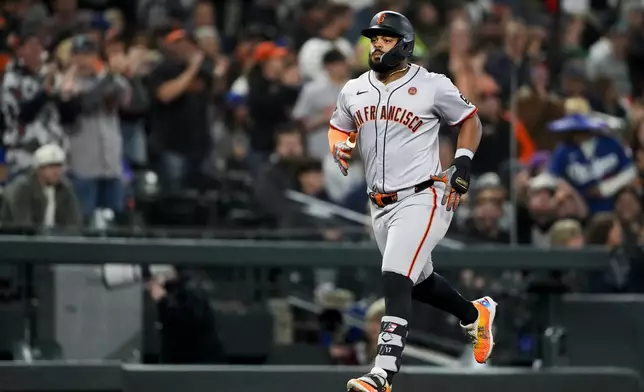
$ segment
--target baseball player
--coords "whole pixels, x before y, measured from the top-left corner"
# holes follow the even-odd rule
[[[386,11],[376,14],[362,34],[371,40],[370,71],[346,83],[338,97],[336,109],[330,121],[329,137],[330,149],[343,175],[348,173],[352,149],[357,146],[364,162],[371,207],[372,222],[377,244],[382,254],[382,275],[387,315],[382,318],[375,367],[366,375],[348,381],[347,390],[359,392],[390,392],[393,376],[399,371],[412,310],[412,299],[426,303],[455,315],[472,340],[476,362],[484,363],[491,354],[493,346],[492,326],[497,304],[488,296],[472,302],[465,299],[442,277],[433,271],[431,251],[445,235],[461,196],[468,191],[471,161],[481,139],[481,126],[476,109],[444,75],[432,73],[407,61],[414,49],[414,32],[410,21],[400,13]],[[452,165],[444,171],[439,162],[438,132],[441,120],[460,128],[457,149]]]

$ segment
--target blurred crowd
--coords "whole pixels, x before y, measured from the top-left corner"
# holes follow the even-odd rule
[[[84,226],[135,225],[237,229],[279,229],[312,239],[336,240],[363,237],[370,231],[357,222],[300,200],[331,202],[349,211],[365,214],[368,204],[359,156],[344,179],[328,154],[327,130],[338,92],[346,81],[368,69],[369,41],[359,33],[376,11],[387,9],[405,13],[412,20],[417,35],[413,61],[450,77],[466,97],[478,106],[484,135],[474,161],[475,184],[458,212],[450,234],[482,242],[531,244],[538,247],[630,244],[637,250],[642,242],[642,179],[644,175],[644,8],[638,2],[592,2],[592,8],[538,1],[342,0],[250,0],[235,3],[210,0],[143,0],[127,2],[66,0],[6,0],[0,10],[1,90],[4,198],[0,219],[4,225]],[[447,126],[441,129],[440,154],[443,167],[451,164],[457,132]]]

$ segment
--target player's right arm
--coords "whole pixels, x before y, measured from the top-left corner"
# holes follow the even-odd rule
[[[351,157],[352,148],[347,143],[349,135],[356,130],[355,122],[350,112],[347,101],[347,83],[340,93],[337,99],[336,107],[330,119],[328,135],[330,150],[343,175],[347,176],[348,170],[348,162]]]

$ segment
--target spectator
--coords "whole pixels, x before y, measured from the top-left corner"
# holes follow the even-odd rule
[[[603,76],[608,77],[615,85],[619,96],[623,97],[630,96],[631,92],[631,83],[629,79],[629,72],[627,64],[627,60],[628,28],[626,24],[620,23],[611,28],[608,36],[610,43],[610,51],[605,52],[600,54],[595,57],[589,57],[587,64],[587,73],[590,80],[595,81],[598,77]]]
[[[44,34],[50,41],[45,43],[48,45],[55,42],[58,42],[65,37],[69,37],[84,31],[89,28],[92,20],[92,12],[78,9],[78,0],[54,0],[52,5],[53,13],[44,26]]]
[[[644,215],[642,211],[642,196],[640,191],[632,187],[626,187],[619,192],[616,197],[615,210],[615,214],[622,228],[624,239],[624,248],[626,253],[634,260],[644,260],[644,255],[641,240],[641,234],[644,229]],[[638,265],[640,272],[644,275],[644,265]]]
[[[350,42],[342,36],[349,30],[353,22],[353,11],[351,7],[343,4],[331,4],[326,11],[325,22],[319,32],[319,36],[310,39],[304,43],[298,55],[298,59],[301,69],[301,73],[305,82],[315,79],[324,72],[322,59],[329,50],[336,49],[340,51],[346,58],[352,59],[354,50]]]
[[[88,38],[96,43],[102,55],[106,39],[111,39],[118,35],[117,30],[111,30],[109,21],[105,17],[104,13],[94,13],[87,27],[80,31]]]
[[[22,34],[26,31],[34,32],[41,23],[43,18],[46,18],[46,10],[29,0],[7,0],[0,3],[0,75],[4,72],[6,67],[13,58],[12,54],[13,50],[12,45],[13,38]]]
[[[636,190],[634,187],[626,187],[619,192],[616,197],[615,210],[616,215],[624,227],[631,228],[636,232],[639,232],[642,224],[644,224],[644,217],[642,207],[642,196],[641,191]]]
[[[164,37],[166,55],[148,77],[148,86],[152,100],[149,116],[149,127],[154,151],[160,156],[161,178],[165,191],[175,193],[183,189],[197,187],[201,179],[203,161],[211,149],[210,130],[208,111],[212,88],[214,64],[212,59],[206,57],[184,30],[173,30]]]
[[[613,213],[597,213],[590,222],[587,229],[586,238],[588,244],[605,246],[611,253],[611,260],[609,270],[590,274],[590,289],[594,292],[610,292],[641,291],[643,285],[635,279],[641,276],[641,275],[631,273],[631,265],[633,261],[630,256],[624,250],[622,246],[624,243],[624,233],[621,226]]]
[[[295,176],[298,160],[302,158],[304,153],[301,135],[295,125],[291,124],[283,126],[275,135],[275,151],[270,160],[269,164],[264,167],[257,179],[255,191],[257,202],[264,212],[274,225],[280,226],[284,224],[284,217],[288,216],[292,207],[286,198],[284,192],[288,189],[293,189],[297,186]]]
[[[538,247],[543,248],[548,246],[548,239],[547,234],[556,219],[557,213],[557,209],[556,201],[554,197],[557,186],[557,179],[546,172],[535,177],[530,180],[526,203],[527,209],[529,216],[529,222],[526,226],[528,228],[527,238],[524,237],[524,241]]]
[[[213,6],[213,2],[208,0],[198,0],[193,8],[193,18],[194,28],[197,29],[205,27],[210,28],[215,28],[215,11]]]
[[[57,144],[48,144],[39,148],[34,154],[33,164],[35,170],[19,175],[5,191],[5,199],[0,212],[0,222],[8,226],[31,227],[46,227],[79,228],[82,224],[82,217],[79,203],[74,190],[69,180],[63,175],[63,166],[65,162],[65,153]]]
[[[518,118],[529,136],[529,140],[534,144],[534,149],[539,150],[553,150],[557,143],[557,138],[547,130],[547,123],[562,117],[565,115],[562,99],[550,90],[550,72],[547,66],[544,62],[537,62],[531,65],[529,80],[521,87],[517,93],[517,109]]]
[[[337,168],[337,164],[329,152],[323,160],[323,168],[325,187],[331,201],[345,207],[361,213],[366,212],[365,206],[368,200],[364,178],[364,165],[361,157],[359,153],[352,157],[352,171],[345,177]],[[450,158],[453,159],[453,152]]]
[[[123,211],[124,195],[121,177],[123,172],[122,161],[122,140],[118,110],[128,104],[130,96],[130,85],[124,77],[127,65],[122,57],[112,57],[108,66],[99,61],[97,44],[84,35],[74,37],[72,45],[72,63],[60,86],[62,99],[69,105],[77,108],[75,121],[68,126],[70,137],[70,156],[69,160],[72,178],[86,220],[99,209],[108,209],[118,214]]]
[[[467,234],[473,238],[488,242],[509,243],[509,234],[502,229],[500,224],[503,213],[502,207],[498,203],[485,199],[481,199],[476,201],[470,220],[469,229]]]
[[[349,78],[349,67],[345,58],[339,50],[331,50],[324,55],[323,62],[326,73],[319,75],[317,79],[305,86],[299,96],[293,111],[293,118],[299,122],[306,136],[307,142],[307,151],[310,156],[322,160],[329,156],[328,139],[328,124],[334,109],[337,98],[342,88]]]
[[[472,166],[473,169],[472,174],[482,174],[488,172],[498,172],[503,164],[509,160],[510,156],[510,147],[511,131],[510,124],[502,115],[502,108],[498,93],[498,89],[492,87],[488,90],[483,92],[479,97],[477,105],[478,109],[478,114],[482,124],[482,136],[480,144]]]
[[[109,41],[106,50],[107,58],[115,61],[128,63],[124,75],[130,84],[132,92],[129,104],[120,108],[120,122],[123,141],[123,153],[128,162],[133,168],[138,169],[145,167],[148,161],[147,152],[147,142],[144,125],[145,117],[149,108],[150,101],[148,92],[144,80],[150,67],[146,58],[148,51],[146,47],[139,45],[133,45],[127,50],[124,42],[117,37]]]
[[[644,189],[644,121],[640,121],[635,123],[633,134],[632,134],[630,146],[635,163],[638,173],[638,177],[636,183],[640,188]]]
[[[315,230],[306,238],[317,239],[321,237],[327,241],[338,241],[342,239],[342,233],[339,229],[334,216],[325,210],[318,210],[314,206],[310,206],[295,204],[288,215],[284,217],[284,225],[296,229]],[[313,159],[304,159],[297,163],[296,176],[296,190],[306,195],[321,201],[330,201],[324,186],[324,180],[321,163],[317,160]]]
[[[43,65],[42,57],[43,47],[40,38],[30,31],[25,31],[17,38],[16,59],[9,64],[2,81],[2,103],[1,101],[4,134],[3,139],[6,148],[5,159],[9,166],[9,178],[14,177],[32,167],[32,155],[40,146],[51,143],[56,143],[66,149],[68,137],[64,134],[56,99],[54,82],[56,70],[54,64]]]
[[[352,329],[346,325],[344,314],[354,301],[354,296],[352,292],[348,290],[333,288],[332,284],[321,284],[316,291],[316,302],[322,309],[319,319],[322,344],[328,348],[331,363],[337,365],[357,365],[356,353],[354,349],[354,336]]]
[[[187,273],[180,273],[166,279],[156,278],[150,278],[147,283],[148,292],[156,304],[158,320],[160,327],[161,362],[167,364],[211,364],[224,363],[225,355],[220,341],[217,335],[217,328],[214,312],[210,304],[210,299],[207,292],[199,285],[199,281]]]
[[[328,201],[329,199],[324,186],[322,167],[321,163],[315,159],[308,159],[299,163],[296,173],[297,183],[297,190],[307,195],[323,201]]]
[[[450,78],[459,89],[463,88],[463,84],[468,83],[462,79],[467,78],[466,74],[469,70],[471,43],[471,27],[467,21],[460,19],[456,19],[450,24],[447,30],[447,38],[443,44],[445,47],[438,53],[431,57],[429,68],[432,72],[440,73],[445,75]],[[471,91],[461,91],[472,100],[473,98]]]
[[[620,189],[636,180],[637,173],[632,161],[627,155],[623,147],[615,138],[601,133],[604,125],[581,115],[570,115],[549,125],[551,132],[565,132],[565,141],[561,143],[553,153],[550,172],[554,175],[570,183],[582,196],[588,204],[590,214],[611,211],[614,206],[614,196]]]
[[[627,50],[627,61],[629,73],[629,77],[632,85],[632,97],[638,97],[642,96],[644,85],[644,74],[641,66],[644,62],[644,7],[636,2],[626,4],[625,16],[630,28],[629,37],[629,42]]]
[[[292,34],[289,34],[293,39],[292,45],[294,50],[299,51],[306,42],[316,36],[324,21],[325,15],[325,0],[306,0],[302,2],[301,7],[294,23]]]
[[[507,193],[502,184],[500,177],[494,172],[489,172],[476,177],[473,182],[474,186],[463,199],[455,215],[453,226],[461,232],[468,232],[472,230],[472,221],[474,210],[477,206],[487,203],[491,203],[502,210],[502,216],[499,220],[498,225],[503,232],[508,228],[508,221],[512,213],[512,209],[510,204],[506,202]]]
[[[277,46],[271,42],[265,42],[258,45],[255,49],[254,57],[257,63],[248,76],[248,83],[249,87],[247,99],[246,99],[250,124],[248,130],[252,151],[252,162],[251,166],[255,172],[266,160],[273,149],[274,136],[277,128],[289,121],[292,106],[297,98],[298,90],[284,83],[283,77],[288,69],[285,59],[288,50]]]
[[[513,83],[518,87],[524,85],[529,79],[528,59],[525,54],[527,35],[526,27],[520,23],[515,21],[511,21],[506,24],[505,31],[504,46],[503,50],[491,54],[488,58],[485,67],[486,72],[490,74],[500,87],[500,97],[504,103],[508,101],[512,93]]]
[[[559,180],[557,188],[554,197],[557,204],[557,219],[574,219],[584,223],[587,220],[589,211],[587,204],[581,196],[570,184],[565,181]]]
[[[409,16],[415,29],[416,38],[428,47],[423,54],[419,53],[414,54],[420,57],[432,53],[436,42],[438,42],[442,33],[442,29],[443,27],[440,20],[440,14],[434,2],[430,0],[422,0],[415,2],[412,6],[414,11]]]
[[[550,238],[549,241],[551,247],[562,247],[570,249],[580,249],[584,247],[585,242],[582,227],[579,221],[571,219],[564,219],[556,222],[552,227],[549,233]]]
[[[613,80],[605,76],[598,76],[595,81],[595,87],[597,95],[601,100],[601,112],[605,114],[623,119],[627,118],[627,112],[621,102],[622,97],[617,90]]]

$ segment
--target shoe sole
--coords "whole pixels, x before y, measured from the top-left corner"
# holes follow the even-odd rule
[[[355,379],[353,379],[347,382],[347,391],[350,392],[376,392],[376,388],[373,387],[362,381]]]
[[[491,304],[492,304],[491,309],[487,309],[490,313],[489,324],[489,329],[488,333],[490,338],[490,347],[488,352],[483,361],[476,360],[478,363],[483,364],[487,362],[491,355],[495,344],[493,334],[493,324],[496,312],[496,309],[498,305],[491,297],[482,297],[485,299]]]

